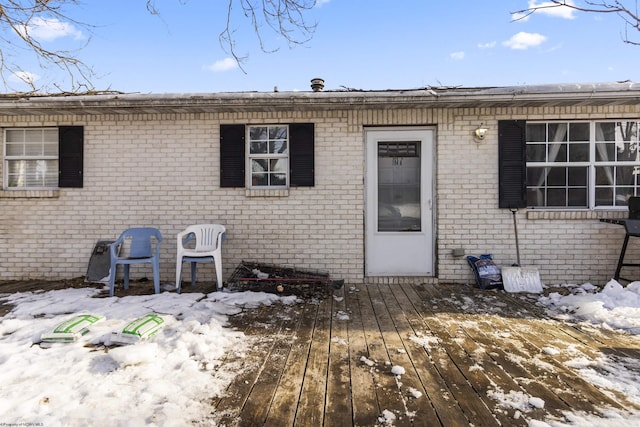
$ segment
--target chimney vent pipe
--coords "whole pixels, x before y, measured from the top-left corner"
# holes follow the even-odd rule
[[[311,81],[311,89],[315,92],[321,92],[324,88],[324,80],[321,78],[313,78]]]

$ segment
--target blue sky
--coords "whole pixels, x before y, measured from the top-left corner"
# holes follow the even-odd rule
[[[60,23],[54,28],[41,27],[40,40],[47,47],[73,49],[84,46],[77,56],[93,68],[97,76],[94,80],[95,89],[147,93],[219,92],[236,91],[309,90],[310,78],[324,77],[326,89],[409,89],[430,86],[503,86],[529,84],[610,82],[624,80],[639,81],[640,47],[623,43],[624,27],[621,19],[612,14],[589,14],[566,10],[562,13],[537,13],[527,19],[514,21],[511,13],[542,2],[527,0],[322,0],[307,16],[308,21],[318,23],[313,38],[303,45],[290,48],[277,34],[264,32],[267,47],[278,50],[271,53],[262,52],[248,21],[236,21],[236,44],[238,53],[249,56],[243,64],[244,72],[236,66],[219,44],[218,35],[224,28],[226,13],[225,0],[155,0],[160,16],[151,15],[146,9],[144,0],[123,0],[87,1],[67,10],[74,19],[96,26],[89,31],[71,23]],[[41,70],[25,59],[23,69],[37,76],[36,86],[50,86],[53,81],[63,88],[67,83],[62,75],[54,70]],[[27,89],[11,79],[14,91]],[[640,32],[631,30],[629,35],[640,39]]]

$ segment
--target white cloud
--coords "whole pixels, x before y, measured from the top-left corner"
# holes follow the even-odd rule
[[[523,50],[539,45],[546,41],[547,37],[543,35],[536,33],[519,32],[502,44],[512,49]]]
[[[204,66],[205,69],[216,72],[222,71],[226,71],[238,68],[237,62],[232,58],[227,57],[226,59],[216,61],[212,64]]]
[[[491,41],[491,42],[484,43],[480,43],[478,44],[478,48],[483,49],[488,49],[492,48],[496,46],[496,42],[495,41]]]
[[[316,7],[321,7],[321,6],[330,2],[330,0],[316,0]]]
[[[457,52],[454,52],[450,54],[450,57],[455,60],[460,60],[464,59],[465,55],[465,52],[461,51]]]
[[[575,9],[561,5],[559,6],[552,2],[548,1],[543,1],[539,3],[537,0],[529,0],[528,7],[530,9],[538,8],[535,13],[565,19],[575,19]],[[515,20],[525,21],[530,18],[531,14],[525,13],[512,13],[512,19]],[[573,7],[575,4],[573,0],[566,0],[566,4]]]
[[[22,29],[23,34],[25,33],[37,40],[50,41],[64,37],[72,37],[75,39],[83,39],[84,37],[81,31],[71,24],[59,21],[58,19],[47,19],[36,17],[31,19],[28,25]]]
[[[40,76],[36,74],[30,72],[24,71],[14,72],[10,77],[10,80],[14,82],[25,83],[31,85],[33,85],[35,81],[39,80]]]

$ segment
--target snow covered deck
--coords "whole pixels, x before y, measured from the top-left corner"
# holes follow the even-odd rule
[[[503,292],[483,291],[464,286],[430,285],[360,285],[334,292],[334,298],[285,308],[268,306],[235,318],[234,324],[247,334],[260,336],[259,344],[243,362],[244,367],[223,398],[213,400],[212,412],[221,425],[327,426],[422,425],[450,426],[457,425],[526,425],[533,420],[575,421],[628,413],[636,423],[640,407],[621,392],[604,387],[607,368],[612,376],[638,375],[640,356],[640,338],[636,335],[627,335],[592,326],[553,320],[544,315],[544,308],[536,304],[537,296],[511,295]],[[596,365],[605,373],[590,378],[579,371]],[[621,365],[606,367],[613,360]]]

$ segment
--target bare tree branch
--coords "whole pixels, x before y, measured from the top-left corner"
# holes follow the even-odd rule
[[[633,39],[629,37],[628,30],[632,29],[640,32],[640,15],[638,11],[638,0],[630,1],[611,0],[591,1],[584,1],[584,6],[580,6],[565,0],[550,0],[540,5],[512,12],[512,15],[519,16],[513,20],[516,21],[525,19],[535,12],[553,8],[566,7],[578,11],[588,13],[615,13],[623,20],[625,27],[623,42],[634,45],[640,45],[640,39]],[[633,3],[633,7],[628,6],[629,3]]]
[[[271,31],[282,36],[289,46],[304,44],[312,38],[316,28],[316,23],[310,24],[305,20],[305,14],[316,6],[316,0],[228,0],[226,26],[219,36],[220,43],[224,50],[231,55],[243,72],[245,71],[241,64],[246,60],[246,55],[242,56],[238,54],[234,36],[236,31],[233,20],[234,16],[233,11],[235,7],[239,7],[245,18],[249,19],[253,30],[258,40],[261,50],[266,53],[273,53],[280,48],[268,48],[263,38],[263,26],[266,25]]]
[[[37,76],[28,71],[29,65],[25,63],[24,54],[30,54],[41,70],[56,68],[62,70],[70,81],[69,91],[62,88],[62,82],[54,83],[53,87],[62,92],[77,91],[94,92],[92,81],[95,77],[94,71],[79,58],[78,52],[89,43],[91,37],[87,37],[86,43],[75,50],[62,50],[50,49],[41,37],[38,30],[47,25],[57,25],[63,28],[71,24],[91,34],[94,27],[86,23],[74,20],[66,11],[78,5],[81,0],[0,0],[0,79],[6,91],[12,88],[11,79],[18,79],[29,86],[32,92],[49,92],[50,88],[37,86]],[[308,23],[305,17],[309,11],[315,7],[315,0],[227,0],[225,29],[219,34],[219,42],[225,51],[232,56],[243,72],[242,64],[246,57],[239,54],[236,44],[236,27],[244,24],[236,21],[246,20],[257,38],[261,50],[268,53],[277,51],[278,47],[268,48],[265,36],[267,32],[276,34],[283,38],[289,46],[303,44],[313,37],[316,25]],[[157,0],[145,0],[146,9],[152,15],[161,16],[161,11],[157,6]],[[189,0],[177,0],[182,4],[186,4]]]
[[[93,70],[79,59],[77,54],[81,47],[74,51],[49,49],[42,43],[34,33],[38,27],[46,24],[71,23],[83,29],[90,30],[92,26],[74,20],[64,12],[64,7],[68,4],[77,5],[77,0],[1,0],[0,5],[0,41],[2,45],[0,49],[0,77],[6,89],[11,88],[9,77],[13,76],[30,86],[33,92],[47,89],[37,87],[33,74],[27,72],[25,68],[13,60],[14,54],[31,51],[42,69],[54,66],[64,71],[71,79],[70,85],[72,90],[76,90],[82,87],[92,87],[91,80],[94,75]],[[85,43],[89,42],[89,37]]]

